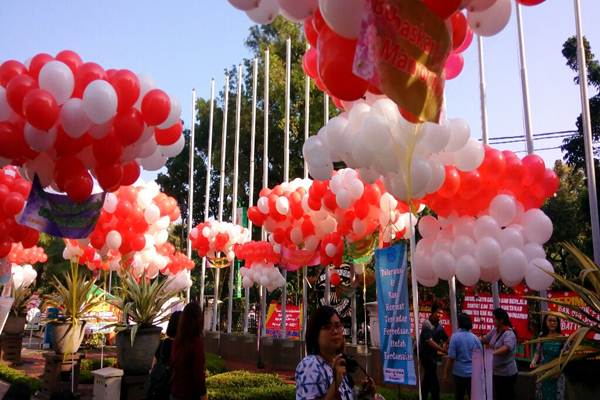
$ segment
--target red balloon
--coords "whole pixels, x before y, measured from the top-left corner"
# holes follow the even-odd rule
[[[434,13],[444,20],[449,17],[459,9],[462,0],[423,0],[426,6]]]
[[[445,198],[449,198],[455,195],[461,185],[461,181],[460,176],[458,172],[455,167],[446,165],[445,168],[445,178],[444,183],[437,193],[441,196]]]
[[[27,93],[23,100],[23,112],[26,119],[32,126],[45,131],[49,130],[57,121],[60,111],[57,103],[53,96],[48,91],[41,89],[33,89]]]
[[[378,87],[370,83],[368,87],[368,91],[373,94],[378,95],[382,95],[383,93]]]
[[[314,13],[313,18],[313,26],[315,30],[318,34],[320,34],[322,29],[327,27],[327,25],[320,11],[321,10],[317,8]]]
[[[140,175],[140,167],[135,160],[123,165],[123,175],[121,185],[126,186],[132,185],[136,182]]]
[[[56,55],[56,60],[60,61],[67,65],[75,75],[78,69],[83,63],[82,59],[78,54],[73,51],[69,50],[63,50]]]
[[[19,141],[17,129],[12,123],[8,122],[0,122],[0,157],[12,160],[19,158],[21,156],[20,151]]]
[[[400,113],[403,117],[406,120],[412,123],[416,123],[415,124],[420,122],[419,118],[406,109],[402,108],[399,107]]]
[[[545,164],[542,158],[535,154],[527,154],[521,161],[525,170],[524,183],[533,183],[544,174],[545,169]]]
[[[0,65],[0,85],[6,87],[12,78],[27,73],[27,68],[23,64],[18,61],[14,60],[7,60]]]
[[[53,60],[52,56],[46,53],[39,53],[32,58],[30,62],[29,69],[29,75],[36,80],[38,79],[39,73],[43,66],[47,63]]]
[[[133,251],[140,251],[144,249],[146,244],[145,238],[143,234],[134,234],[130,239],[130,245]]]
[[[89,173],[85,172],[84,173],[76,176],[72,178],[65,182],[65,190],[69,198],[74,202],[81,203],[87,200],[90,196],[92,192],[93,186],[93,180]]]
[[[318,76],[330,93],[334,96],[346,101],[353,101],[362,97],[365,93],[368,87],[368,82],[357,76],[352,72],[353,68],[354,56],[356,48],[356,40],[350,40],[342,37],[333,32],[330,28],[322,30],[319,35],[318,44]]]
[[[335,272],[330,275],[330,284],[333,286],[337,286],[341,284],[341,279],[340,275],[336,272]]]
[[[88,62],[80,65],[75,76],[75,88],[73,93],[73,97],[82,97],[84,91],[88,84],[95,80],[106,80],[107,76],[105,70],[99,65],[92,62]]]
[[[34,79],[27,75],[24,74],[13,77],[6,88],[6,98],[13,111],[22,116],[23,116],[23,102],[24,98],[28,92],[38,87]]]
[[[118,112],[120,113],[126,111],[134,105],[140,94],[140,83],[136,74],[126,69],[122,69],[115,72],[109,77],[109,81],[117,93],[118,101]]]
[[[305,19],[304,22],[304,31],[307,41],[312,47],[316,47],[317,45],[318,33],[314,25],[314,17],[310,17]]]
[[[356,214],[356,215],[360,220],[364,219],[368,216],[369,212],[369,203],[365,200],[361,199],[355,203],[354,207]]]
[[[99,232],[96,228],[93,233],[90,236],[90,242],[93,247],[97,249],[101,249],[104,246],[106,234],[103,232]]]
[[[506,161],[504,155],[501,151],[495,149],[485,145],[485,156],[483,161],[479,168],[480,173],[487,176],[493,176],[495,180],[501,179],[504,175],[506,167]]]
[[[544,195],[545,197],[549,197],[554,195],[558,189],[560,185],[560,180],[554,171],[550,169],[546,169],[543,175],[542,184],[545,190]]]
[[[123,148],[120,142],[117,138],[114,132],[110,132],[105,138],[94,141],[92,147],[93,153],[96,160],[97,161],[102,164],[113,164],[119,161],[122,155]]]
[[[24,236],[21,241],[22,246],[26,249],[32,248],[33,247],[38,243],[40,235],[38,231],[37,231],[33,229],[29,228],[24,232],[26,232]]]
[[[80,159],[73,155],[57,159],[55,164],[54,171],[54,179],[61,190],[65,191],[67,181],[71,180],[73,178],[81,177],[86,171],[84,166]]]
[[[23,179],[18,179],[20,180],[15,180],[15,181],[12,187],[12,191],[20,194],[24,197],[28,197],[31,186],[31,184],[27,181]]]
[[[3,203],[3,212],[10,216],[13,216],[19,213],[23,208],[25,203],[25,199],[21,194],[12,192],[7,195]]]
[[[470,172],[462,173],[460,175],[460,189],[459,194],[462,199],[471,199],[479,192],[481,183],[481,178],[479,172],[475,170]]]
[[[132,203],[130,201],[124,200],[120,200],[117,205],[116,211],[115,213],[118,217],[122,219],[126,219],[131,213],[133,209]]]
[[[169,145],[174,144],[178,140],[182,133],[183,127],[180,121],[171,127],[164,129],[155,128],[155,137],[157,145]]]
[[[502,151],[505,158],[506,167],[505,172],[505,179],[509,185],[514,184],[520,185],[522,179],[524,175],[524,170],[523,165],[520,159],[513,153],[509,151]]]
[[[457,51],[464,43],[467,38],[468,34],[469,28],[465,15],[461,12],[455,12],[450,19],[452,27],[452,47],[454,51]]]
[[[531,6],[538,5],[545,1],[546,0],[517,0],[519,3],[525,6]]]
[[[106,165],[99,165],[95,168],[95,172],[98,182],[104,191],[109,192],[113,192],[117,190],[120,186],[122,181],[123,175],[123,167],[117,163],[118,164]]]
[[[141,109],[144,121],[147,125],[154,126],[163,123],[167,118],[171,108],[169,96],[163,91],[159,89],[154,89],[147,92],[142,101]]]
[[[314,79],[317,77],[317,52],[315,48],[309,48],[305,53],[303,57],[302,64],[305,74]]]
[[[462,71],[464,67],[464,59],[462,55],[457,53],[451,53],[447,59],[444,67],[446,79],[451,80],[457,77]]]
[[[72,156],[77,154],[92,143],[92,139],[89,135],[85,134],[78,139],[72,138],[64,132],[62,126],[58,125],[57,130],[57,134],[56,141],[54,145],[58,157]]]
[[[136,142],[142,136],[144,129],[144,123],[141,112],[132,107],[116,115],[113,121],[114,131],[116,135],[123,145],[124,146],[130,145]]]
[[[2,241],[4,242],[0,242],[0,258],[3,258],[9,255],[10,252],[12,247],[12,243],[9,241]]]

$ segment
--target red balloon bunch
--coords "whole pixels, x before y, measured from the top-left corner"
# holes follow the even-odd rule
[[[221,222],[210,220],[199,224],[191,230],[190,237],[192,244],[192,248],[196,250],[201,257],[208,257],[212,259],[218,258],[221,252],[231,263],[235,257],[234,247],[243,244],[250,240],[250,235],[249,231],[241,226],[226,222]]]
[[[335,232],[325,236],[322,241],[320,250],[321,264],[324,265],[333,265],[338,267],[342,264],[343,260],[344,248],[344,243],[340,234]]]
[[[452,50],[446,61],[445,68],[445,77],[449,80],[456,78],[462,71],[464,66],[464,60],[462,53],[469,47],[472,42],[474,34],[469,25],[464,12],[458,11],[453,13],[449,19],[451,27]],[[443,4],[447,2],[436,2],[436,4]]]
[[[44,186],[52,185],[56,189],[67,194],[73,200],[79,202],[86,200],[92,192],[94,176],[104,191],[113,192],[120,187],[133,184],[139,176],[141,168],[153,171],[160,169],[169,157],[175,156],[183,149],[184,143],[180,118],[181,108],[177,101],[160,89],[155,88],[151,80],[125,69],[104,69],[94,62],[85,62],[73,51],[65,50],[53,56],[43,53],[35,55],[28,66],[12,59],[0,64],[0,157],[10,160],[13,165],[24,166],[31,180],[36,173]]]
[[[235,254],[238,259],[244,260],[247,268],[251,267],[251,265],[256,263],[271,264],[278,264],[280,259],[280,254],[273,249],[273,245],[267,242],[259,241],[251,241],[234,247]]]
[[[28,248],[24,248],[21,243],[13,243],[10,252],[7,257],[8,261],[12,263],[20,265],[27,264],[43,263],[47,261],[48,258],[43,248],[35,246]]]
[[[4,258],[10,254],[13,243],[21,243],[23,247],[27,249],[36,245],[39,239],[39,232],[29,227],[18,224],[15,218],[23,209],[31,187],[31,184],[20,175],[16,167],[10,166],[5,166],[0,171],[0,258]]]
[[[454,166],[446,166],[446,174],[443,186],[435,193],[426,196],[423,200],[425,204],[439,215],[447,216],[454,212],[460,215],[475,216],[487,209],[492,199],[499,194],[509,194],[515,197],[523,206],[527,210],[533,208],[540,208],[544,201],[555,193],[559,186],[559,179],[553,170],[546,168],[542,158],[534,154],[528,155],[521,159],[514,153],[508,150],[502,151],[486,146],[484,161],[478,169],[470,172],[458,171]]]
[[[165,269],[168,270],[169,275],[174,275],[182,271],[187,270],[192,270],[195,266],[194,262],[183,253],[177,251],[172,254],[168,255],[170,260]]]

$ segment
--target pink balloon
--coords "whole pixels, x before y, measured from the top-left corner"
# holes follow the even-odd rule
[[[446,61],[445,67],[446,79],[450,80],[455,78],[461,73],[464,66],[464,60],[461,54],[453,53],[452,52]]]

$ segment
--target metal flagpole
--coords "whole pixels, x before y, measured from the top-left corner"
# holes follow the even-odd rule
[[[235,226],[238,222],[237,217],[238,184],[239,166],[239,147],[240,125],[241,104],[242,76],[242,65],[238,64],[237,84],[236,107],[236,118],[234,146],[234,160],[233,183],[232,206],[232,222]],[[227,326],[227,333],[231,333],[232,329],[232,319],[234,286],[235,270],[235,261],[233,261],[230,269],[228,295]]]
[[[305,339],[308,306],[307,279],[308,279],[307,272],[307,267],[305,266],[302,271],[302,333],[301,340]],[[306,142],[310,134],[310,78],[307,74],[305,77],[305,103],[304,112],[305,116],[304,125],[304,141]],[[309,173],[306,159],[304,159],[304,179],[308,179]],[[307,50],[311,47],[307,44]]]
[[[263,188],[267,188],[268,184],[269,162],[268,158],[269,136],[269,80],[270,58],[269,48],[265,49],[264,72],[264,98],[263,102],[264,121],[263,156]],[[264,336],[266,332],[266,292],[265,288],[261,286],[260,288],[261,296],[261,313],[262,317],[260,330],[262,335]],[[266,231],[263,226],[262,232],[263,240],[266,240],[267,236]]]
[[[211,175],[212,165],[212,151],[213,129],[214,104],[215,92],[215,83],[214,78],[211,79],[210,92],[209,118],[208,141],[206,176],[205,192],[204,215],[205,222],[208,218],[210,202]],[[204,299],[205,287],[206,267],[207,261],[206,257],[202,257],[200,295],[200,304],[203,311],[204,309]]]
[[[421,388],[421,379],[419,371],[420,365],[419,343],[420,339],[419,312],[419,301],[417,277],[413,268],[414,264],[414,256],[416,249],[416,244],[415,229],[413,223],[413,215],[412,204],[409,202],[409,226],[411,230],[410,241],[410,255],[411,277],[412,300],[413,304],[414,327],[416,352],[415,353],[417,358],[416,363],[416,370],[417,386],[420,400],[422,399]]]
[[[586,173],[587,178],[588,194],[591,218],[593,251],[595,264],[600,264],[600,223],[598,211],[598,204],[594,163],[593,147],[590,112],[588,96],[587,63],[586,65],[585,52],[583,40],[583,30],[581,20],[581,9],[579,0],[574,0],[576,24],[577,46],[577,54],[580,92],[582,107],[583,134],[585,151]]]
[[[194,190],[194,169],[195,147],[195,127],[196,105],[196,93],[195,89],[192,89],[192,111],[190,133],[189,165],[188,200],[188,207],[187,230],[187,257],[191,259],[192,249],[190,235],[193,223],[193,212]],[[186,302],[190,303],[190,287],[188,287],[186,294]],[[189,270],[187,273],[190,274]]]
[[[249,187],[248,208],[252,207],[254,202],[254,178],[255,158],[256,114],[257,86],[258,64],[258,59],[254,57],[253,64],[252,93],[252,106],[251,129],[250,160],[249,179]],[[248,334],[248,314],[250,302],[250,287],[245,288],[245,302],[244,309],[243,330],[244,334]],[[253,226],[250,220],[248,222],[248,227],[252,240],[252,234]]]
[[[534,150],[532,127],[530,109],[529,92],[526,61],[524,37],[523,32],[521,10],[521,6],[517,1],[516,5],[516,9],[518,33],[519,49],[520,70],[522,93],[523,102],[524,122],[526,137],[527,150],[528,154],[532,154]]]
[[[483,38],[479,35],[477,36],[478,50],[479,71],[480,85],[480,107],[481,113],[482,135],[483,143],[487,145],[489,142],[488,119],[487,113],[486,94],[486,85],[484,61],[483,44]],[[492,290],[492,295],[493,307],[497,309],[500,305],[499,288],[498,280],[491,284]]]
[[[229,76],[226,72],[225,77],[225,84],[224,86],[225,90],[224,103],[223,120],[221,144],[221,157],[220,180],[219,199],[218,218],[219,222],[223,222],[224,191],[225,178],[226,156],[227,123],[229,94]],[[213,321],[213,331],[217,331],[218,313],[219,286],[220,282],[220,269],[215,267],[215,281],[213,307],[214,312]]]
[[[284,182],[289,182],[289,148],[290,102],[290,91],[291,69],[291,40],[289,37],[286,41],[286,70],[285,93],[285,117],[284,140]],[[286,323],[287,319],[287,270],[284,268],[282,272],[283,277],[286,282],[282,289],[281,307],[282,311],[281,330],[281,336],[284,340],[287,335]]]
[[[324,293],[325,299],[325,305],[330,305],[330,286],[329,265],[325,265],[325,289]],[[329,120],[329,96],[324,93],[324,124],[326,125]]]
[[[355,346],[357,345],[357,313],[356,306],[357,308],[356,297],[356,288],[353,287],[353,291],[351,297],[351,335],[352,345]],[[350,266],[351,270],[351,281],[353,285],[356,280],[356,264],[352,263]],[[360,264],[363,268],[364,268],[364,264]]]

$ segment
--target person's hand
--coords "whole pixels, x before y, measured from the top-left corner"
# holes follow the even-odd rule
[[[530,364],[530,369],[534,369],[538,366],[537,365],[533,360]]]
[[[367,393],[373,396],[377,393],[376,392],[375,383],[373,379],[374,378],[368,377],[363,381],[362,386],[362,391],[363,393]]]
[[[346,374],[346,366],[345,361],[342,354],[338,354],[340,355],[335,356],[332,361],[332,368],[334,372],[334,377],[336,384],[337,385],[338,385],[342,382],[344,377]]]

